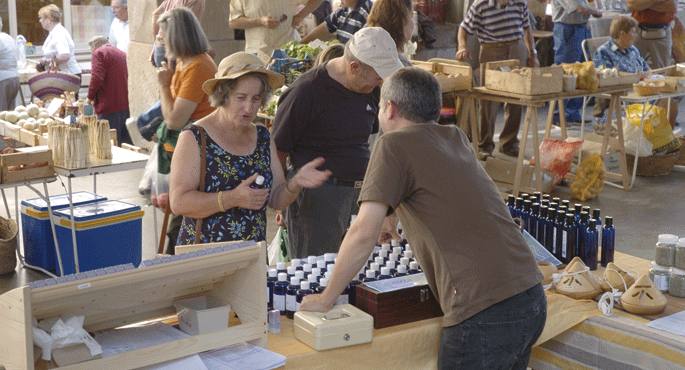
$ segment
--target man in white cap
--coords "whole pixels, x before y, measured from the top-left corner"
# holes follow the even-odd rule
[[[378,131],[378,119],[379,87],[383,80],[402,67],[395,44],[388,32],[378,27],[368,27],[358,31],[346,45],[344,55],[312,69],[300,77],[281,97],[274,123],[274,139],[282,164],[289,157],[292,170],[297,170],[304,164],[317,157],[325,157],[325,169],[332,170],[332,175],[324,186],[302,192],[296,201],[288,207],[285,221],[288,229],[290,258],[336,252],[349,223],[352,214],[356,213],[356,202],[370,155],[368,141],[369,136]]]

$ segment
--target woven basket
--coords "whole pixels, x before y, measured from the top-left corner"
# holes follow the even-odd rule
[[[17,243],[17,236],[18,228],[16,222],[10,219],[10,220],[0,217],[0,274],[6,274],[15,270],[16,266],[16,254],[15,254]]]
[[[679,151],[663,155],[643,157],[639,157],[638,161],[637,174],[639,176],[651,177],[658,176],[665,176],[670,174],[676,161],[679,157]],[[630,154],[626,154],[627,164],[629,169],[632,169],[634,162],[634,156]]]
[[[681,143],[681,145],[679,153],[680,153],[679,157],[676,161],[675,163],[676,165],[685,166],[685,137],[680,137],[679,139]]]

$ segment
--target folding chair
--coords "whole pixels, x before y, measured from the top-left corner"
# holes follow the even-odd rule
[[[582,41],[581,46],[585,62],[592,61],[592,56],[599,47],[609,40],[610,40],[610,36],[599,37],[586,39]],[[583,100],[581,114],[581,127],[580,134],[582,138],[584,134],[585,119],[584,121],[585,113],[589,97],[583,97]],[[579,163],[582,158],[582,153],[579,157]]]

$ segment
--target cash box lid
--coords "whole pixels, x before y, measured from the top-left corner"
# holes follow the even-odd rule
[[[78,206],[86,203],[90,203],[94,201],[100,201],[105,200],[108,198],[88,192],[83,191],[81,192],[75,192],[72,194],[72,198],[74,206]],[[22,200],[20,204],[24,207],[29,207],[42,212],[46,212],[48,209],[46,201],[41,198],[31,198],[33,199]],[[51,207],[54,209],[64,208],[69,206],[68,194],[50,196]]]

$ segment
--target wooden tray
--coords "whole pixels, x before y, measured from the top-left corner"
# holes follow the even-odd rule
[[[470,66],[455,64],[440,62],[434,62],[430,61],[426,62],[422,61],[412,61],[414,66],[432,73],[436,79],[437,79],[443,93],[468,90],[472,88],[472,70]]]
[[[531,72],[524,75],[516,73],[500,71],[500,68],[505,66],[513,69],[520,68],[520,61],[513,59],[502,61],[484,63],[484,86],[489,89],[532,96],[559,93],[563,91],[563,68],[560,66],[556,66],[537,68],[527,68]]]
[[[55,177],[51,150],[46,150],[37,152],[22,152],[0,155],[1,176],[0,181],[5,184],[25,181],[34,179],[51,177]]]
[[[630,85],[639,82],[639,75],[637,74],[620,72],[618,77],[599,78],[599,86],[602,87],[613,86]]]

